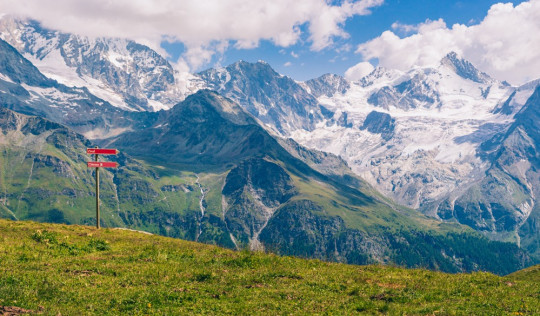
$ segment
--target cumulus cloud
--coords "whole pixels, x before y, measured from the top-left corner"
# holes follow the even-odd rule
[[[514,7],[511,3],[493,5],[489,10],[486,17],[478,24],[469,26],[457,23],[449,28],[443,20],[429,21],[416,26],[405,26],[398,23],[394,25],[394,30],[409,31],[415,31],[415,34],[402,38],[391,31],[385,31],[379,37],[358,46],[357,52],[361,54],[364,60],[378,59],[381,66],[403,70],[407,70],[414,66],[434,66],[450,51],[454,51],[474,64],[483,71],[500,80],[506,80],[514,84],[520,84],[540,77],[540,0],[532,0],[520,4]]]
[[[335,38],[345,38],[349,36],[343,29],[344,22],[352,16],[370,14],[370,8],[381,5],[384,0],[346,0],[337,4],[326,0],[190,0],[179,1],[163,0],[56,0],[52,1],[36,0],[0,0],[1,6],[0,10],[6,13],[33,18],[39,21],[46,27],[62,31],[94,37],[117,37],[143,40],[148,43],[153,43],[152,48],[158,48],[161,40],[178,41],[184,43],[188,49],[180,61],[186,62],[193,68],[212,57],[223,42],[231,42],[235,48],[256,48],[261,40],[269,40],[278,46],[287,47],[296,43],[301,39],[303,26],[307,25],[307,36],[311,44],[311,49],[318,51],[332,45]]]
[[[350,68],[345,72],[345,78],[352,81],[356,81],[364,77],[369,74],[374,70],[374,66],[371,63],[367,62],[361,62]]]
[[[370,8],[381,5],[384,1],[382,0],[364,0],[352,3],[347,1],[340,6],[329,6],[324,2],[317,3],[315,7],[312,8],[314,14],[310,19],[309,29],[311,34],[310,39],[312,42],[312,49],[316,51],[322,50],[333,43],[332,38],[335,37],[347,38],[350,36],[342,28],[343,23],[349,18],[355,15],[366,15],[370,13]]]

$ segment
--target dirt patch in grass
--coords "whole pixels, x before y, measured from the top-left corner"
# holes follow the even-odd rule
[[[24,309],[19,307],[13,306],[0,306],[0,315],[5,316],[25,315],[26,314],[36,314],[37,312],[32,310]]]

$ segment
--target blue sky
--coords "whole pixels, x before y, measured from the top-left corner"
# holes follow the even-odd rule
[[[215,55],[209,64],[203,66],[199,70],[220,65],[225,66],[240,60],[255,62],[259,60],[264,60],[280,73],[291,77],[297,80],[305,80],[317,77],[326,73],[342,74],[349,68],[360,62],[360,55],[354,51],[358,45],[376,37],[386,30],[392,30],[392,24],[397,22],[402,24],[413,25],[441,18],[450,26],[456,23],[468,25],[478,24],[486,15],[490,6],[501,1],[481,0],[470,1],[434,0],[387,0],[381,6],[371,9],[372,14],[363,16],[354,16],[345,22],[344,29],[351,36],[345,39],[340,39],[333,45],[320,51],[312,51],[309,44],[307,32],[303,32],[302,39],[299,43],[289,47],[279,47],[266,40],[262,40],[259,47],[250,49],[240,49],[230,48],[222,55]],[[171,43],[163,42],[162,46],[170,55],[170,61],[176,61],[183,52],[185,48],[182,43]],[[396,35],[403,36],[412,35],[399,31],[395,31]],[[504,1],[505,3],[510,2],[516,5],[524,1]]]

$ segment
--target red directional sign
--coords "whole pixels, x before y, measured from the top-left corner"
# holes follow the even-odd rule
[[[111,155],[115,155],[119,152],[118,151],[117,149],[113,149],[95,148],[87,148],[87,154],[94,154]]]
[[[94,161],[90,162],[87,162],[87,166],[89,167],[100,168],[114,168],[118,167],[118,164],[115,162],[109,162]]]

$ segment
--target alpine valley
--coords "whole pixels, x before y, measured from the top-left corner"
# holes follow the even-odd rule
[[[237,249],[264,250],[281,254],[352,263],[388,263],[453,272],[483,270],[506,274],[540,261],[540,207],[535,198],[540,195],[540,156],[536,146],[540,143],[540,80],[518,87],[493,79],[451,51],[436,67],[411,69],[407,72],[378,68],[357,82],[329,74],[302,83],[277,73],[265,62],[250,63],[241,61],[223,68],[189,74],[176,71],[166,59],[148,47],[131,41],[108,38],[92,39],[42,28],[38,23],[4,16],[0,20],[0,214],[4,218],[75,224],[94,224],[94,172],[86,167],[85,148],[96,145],[119,148],[121,153],[113,158],[121,167],[102,172],[102,225],[130,228]]]

